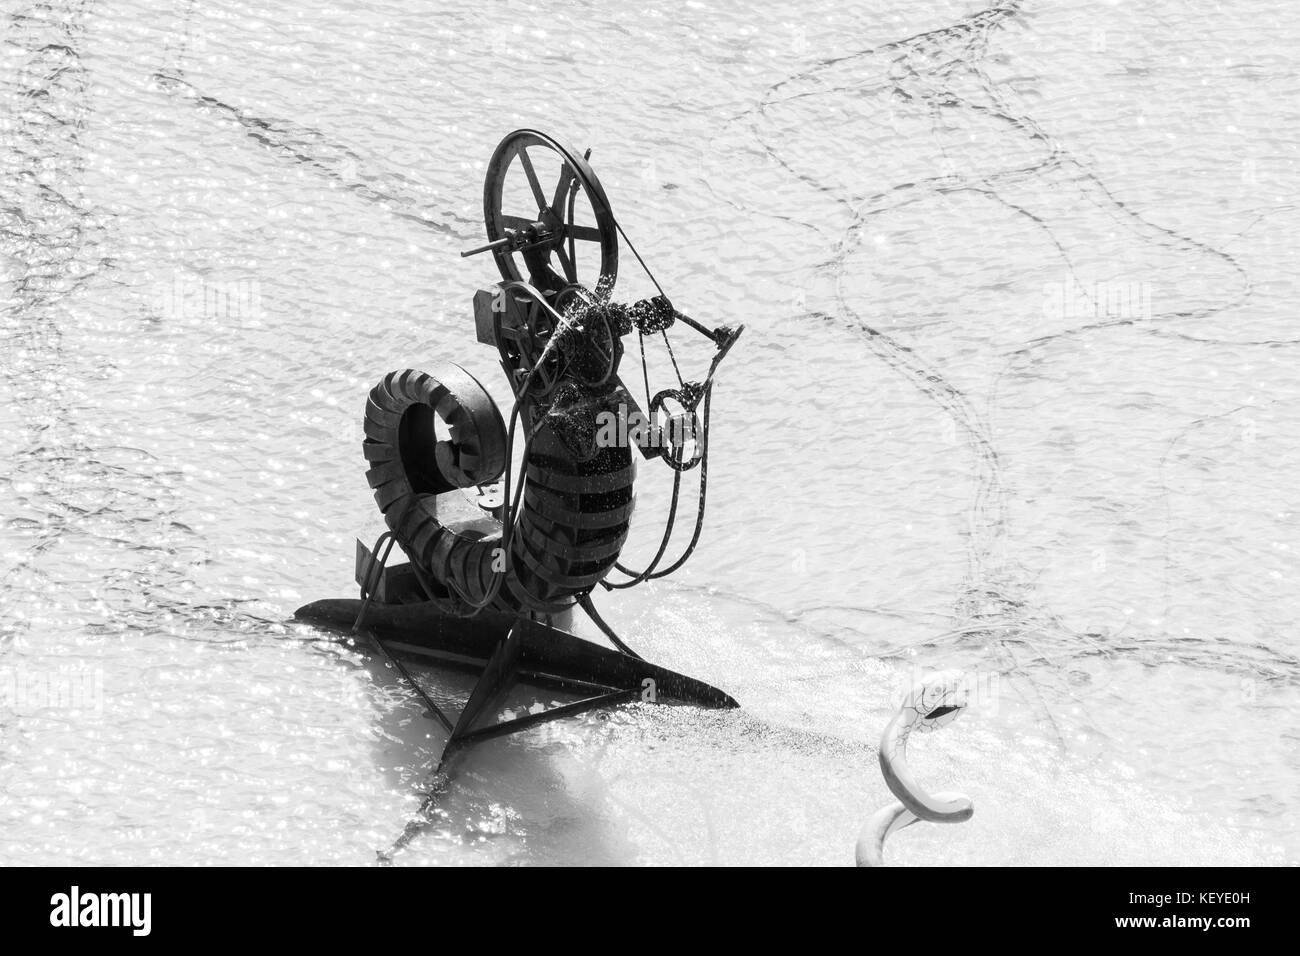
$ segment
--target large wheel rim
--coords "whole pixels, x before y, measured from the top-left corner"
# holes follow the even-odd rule
[[[523,230],[540,221],[552,230],[551,240],[525,249],[496,248],[492,252],[505,281],[527,281],[546,292],[554,292],[575,282],[607,293],[616,282],[618,253],[617,228],[607,197],[593,169],[580,154],[535,130],[521,128],[503,138],[489,162],[484,184],[484,218],[489,243],[505,238],[507,229]],[[507,177],[516,165],[529,184],[537,215],[524,215],[525,210],[504,209]],[[529,150],[548,150],[560,159],[560,175],[554,185],[545,185],[539,178]],[[593,278],[580,275],[578,250],[598,245],[600,257],[599,273]],[[585,198],[595,218],[596,226],[574,223],[575,205],[580,192]]]

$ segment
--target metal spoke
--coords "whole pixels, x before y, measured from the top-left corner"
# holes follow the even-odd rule
[[[549,208],[536,173],[525,147],[520,147],[518,154],[524,169],[534,196],[538,204],[539,212]]]
[[[506,228],[519,229],[529,228],[536,221],[530,217],[526,217],[506,215],[501,215],[501,220],[502,226]]]
[[[565,227],[568,234],[576,239],[600,243],[602,240],[602,235],[597,227],[569,224]]]
[[[565,208],[564,198],[566,192],[576,186],[576,175],[569,163],[563,162],[561,168],[560,175],[556,185],[551,206],[552,211],[557,219],[562,219],[561,211]]]
[[[569,190],[566,212],[564,218],[566,237],[567,238],[569,259],[572,264],[575,276],[577,272],[577,261],[575,239],[572,233],[572,228],[574,224],[577,193],[576,178],[574,182],[575,187]],[[559,199],[557,194],[557,207],[559,204]],[[567,162],[564,168],[569,169]]]
[[[553,248],[562,265],[566,278],[571,282],[577,282],[576,271],[573,262],[565,251],[562,243],[559,243]]]

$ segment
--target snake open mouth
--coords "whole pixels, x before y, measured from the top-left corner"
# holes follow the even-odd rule
[[[907,744],[912,732],[929,732],[943,727],[960,715],[967,705],[967,676],[956,669],[927,675],[912,688],[882,735],[879,751],[880,765],[886,784],[897,800],[874,814],[861,831],[856,850],[858,866],[883,866],[883,844],[889,835],[920,820],[938,823],[955,823],[970,819],[974,811],[973,802],[964,794],[953,792],[930,793],[915,780],[907,764]]]

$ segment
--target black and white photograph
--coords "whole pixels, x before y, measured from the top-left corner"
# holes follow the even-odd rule
[[[114,874],[223,868],[354,869],[474,867],[945,867],[1187,870],[1072,904],[1117,937],[1151,925],[1235,933],[1251,926],[1247,883],[1197,877],[1198,868],[1273,868],[1300,864],[1300,371],[1300,18],[1281,0],[680,1],[452,0],[0,0],[0,867],[69,870],[25,917],[44,925],[149,935],[148,895],[115,894]],[[861,875],[856,886],[917,888],[928,879]]]

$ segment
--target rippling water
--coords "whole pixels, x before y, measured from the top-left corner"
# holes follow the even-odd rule
[[[473,332],[470,297],[494,269],[455,253],[481,240],[480,183],[489,152],[507,130],[530,125],[587,147],[621,220],[679,306],[710,321],[749,325],[717,384],[709,520],[696,559],[670,581],[599,602],[612,623],[649,656],[722,685],[745,706],[726,714],[646,706],[565,723],[475,750],[433,824],[398,862],[849,862],[858,826],[887,799],[872,749],[899,690],[920,667],[975,668],[985,691],[968,717],[916,749],[920,776],[974,797],[970,824],[910,829],[889,846],[901,863],[1269,862],[1298,860],[1297,467],[1297,23],[1281,0],[1218,4],[865,2],[814,5],[687,3],[669,12],[591,3],[322,4],[6,2],[0,78],[0,490],[0,862],[372,863],[416,811],[439,740],[383,664],[288,620],[299,603],[351,592],[352,537],[380,530],[359,451],[364,394],[389,369],[459,360],[504,397],[507,387]],[[666,506],[668,476],[642,468],[634,567]],[[625,256],[620,298],[649,290]],[[435,694],[464,693],[462,677],[428,673]],[[682,357],[702,372],[708,357],[695,343]]]

